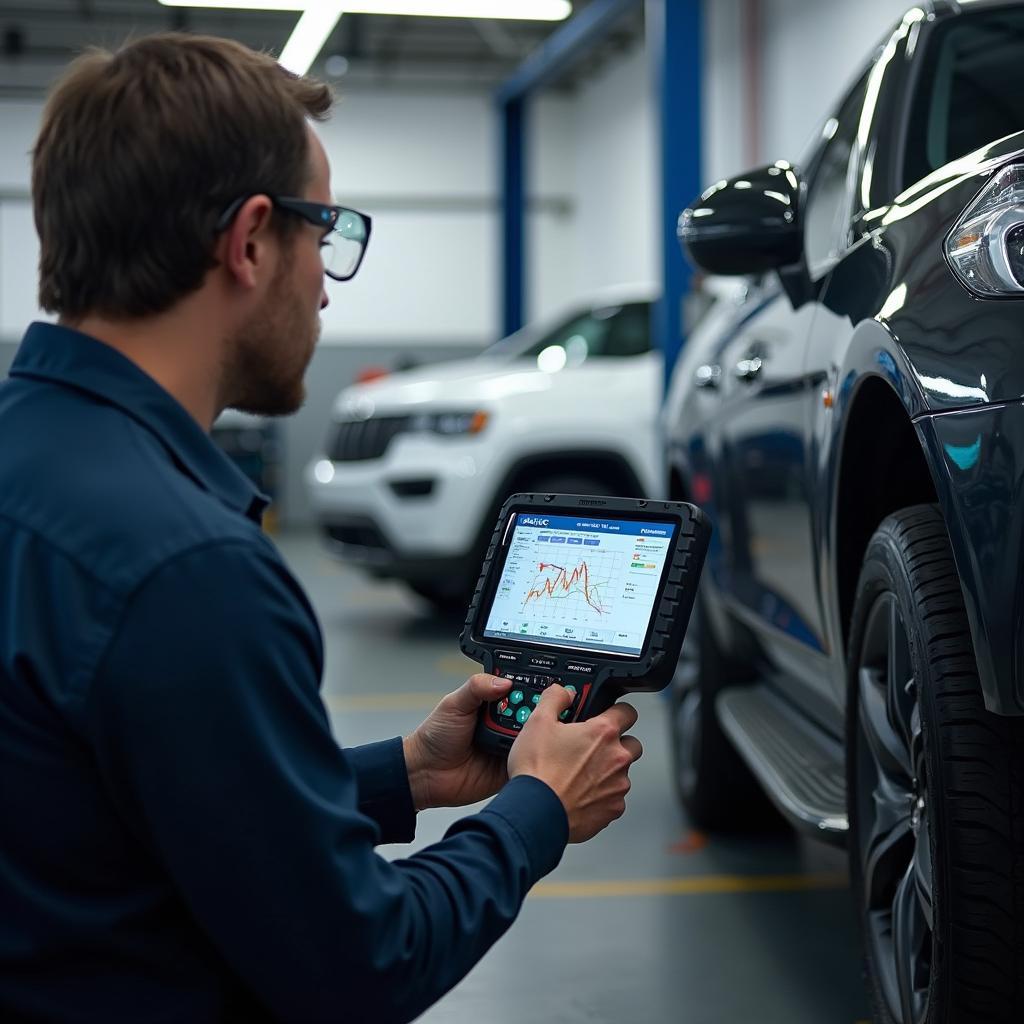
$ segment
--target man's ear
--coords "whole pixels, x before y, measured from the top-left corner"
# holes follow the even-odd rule
[[[273,207],[270,198],[264,195],[255,195],[245,201],[218,240],[215,255],[220,264],[240,287],[247,289],[255,288],[265,268],[268,257]]]

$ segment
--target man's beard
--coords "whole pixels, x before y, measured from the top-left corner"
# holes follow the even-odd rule
[[[272,284],[260,308],[234,336],[228,348],[230,362],[225,378],[228,383],[228,406],[251,414],[271,416],[287,415],[296,412],[302,405],[306,396],[304,376],[319,334],[319,319],[311,319],[290,281],[290,267],[284,266]]]

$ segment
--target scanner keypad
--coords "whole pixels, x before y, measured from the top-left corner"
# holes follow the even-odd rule
[[[564,722],[574,719],[579,709],[583,687],[582,683],[559,676],[515,671],[510,669],[501,669],[498,674],[512,681],[513,687],[504,699],[491,705],[490,715],[493,721],[504,729],[518,731],[522,729],[546,689],[553,684],[560,684],[574,694],[572,706],[561,713],[560,717]]]

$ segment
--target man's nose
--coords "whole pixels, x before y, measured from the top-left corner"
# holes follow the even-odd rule
[[[329,297],[326,288],[323,288],[321,298],[320,309],[322,310],[328,306],[329,302]]]

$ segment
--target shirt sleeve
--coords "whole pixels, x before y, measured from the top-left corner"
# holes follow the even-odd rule
[[[360,811],[374,820],[380,830],[380,842],[387,843],[397,842],[408,843],[414,839],[416,813],[410,787],[401,737],[348,748],[345,751],[356,779]]]
[[[152,576],[133,597],[91,688],[86,718],[102,774],[113,799],[230,967],[278,1017],[306,1021],[337,1019],[383,1023],[411,1021],[462,978],[512,923],[531,884],[555,867],[567,843],[567,818],[558,797],[539,779],[515,779],[483,810],[456,823],[441,842],[393,864],[375,853],[381,824],[360,810],[391,803],[394,785],[386,780],[378,793],[364,784],[363,768],[396,762],[385,750],[359,754],[360,778],[334,740],[317,688],[318,639],[300,588],[270,552],[250,543],[225,542],[178,556]]]

